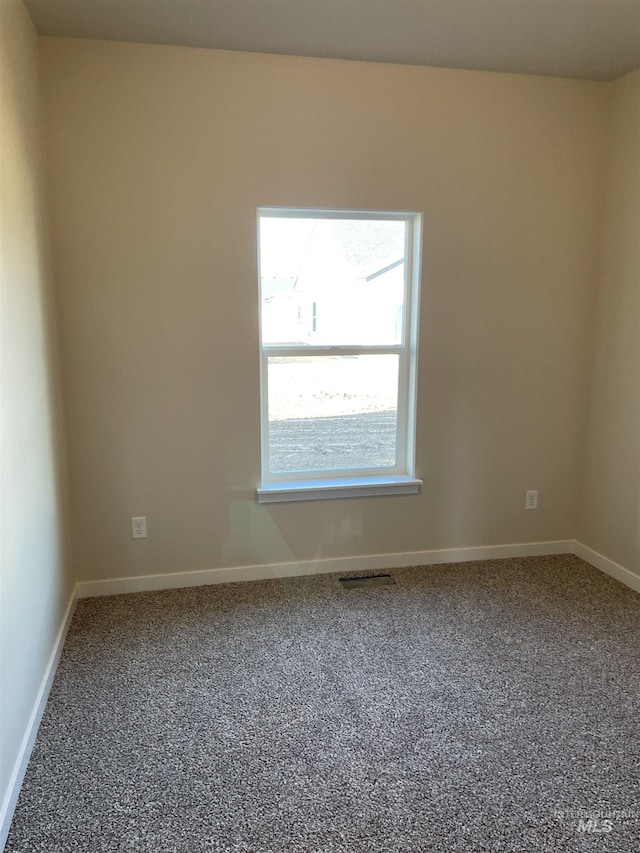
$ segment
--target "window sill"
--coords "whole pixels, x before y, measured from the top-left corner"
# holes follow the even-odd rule
[[[267,484],[256,490],[258,503],[271,503],[375,496],[419,494],[422,481],[408,476],[391,475],[375,477],[348,477],[342,478],[288,481]]]

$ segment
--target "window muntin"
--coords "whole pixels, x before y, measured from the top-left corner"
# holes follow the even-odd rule
[[[330,480],[345,482],[351,477],[383,475],[413,477],[418,284],[419,214],[398,212],[339,211],[262,208],[258,210],[260,283],[262,464],[262,486],[283,481]]]

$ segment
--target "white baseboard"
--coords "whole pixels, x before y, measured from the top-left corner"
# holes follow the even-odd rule
[[[573,540],[558,541],[447,549],[389,554],[366,555],[343,558],[333,558],[271,564],[262,564],[225,568],[80,582],[78,584],[78,597],[82,598],[145,591],[150,591],[243,581],[260,580],[336,572],[367,571],[378,571],[403,567],[542,555],[573,553]]]
[[[640,577],[624,567],[577,541],[574,541],[574,546],[573,553],[596,568],[612,577],[634,590],[640,593]]]
[[[4,849],[21,787],[40,723],[48,697],[77,601],[77,584],[73,589],[51,652],[25,731],[9,782],[4,800],[0,809],[0,851]]]

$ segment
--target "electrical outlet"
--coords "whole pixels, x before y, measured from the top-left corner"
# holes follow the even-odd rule
[[[538,506],[538,490],[529,490],[526,492],[525,509],[528,510],[536,510]]]
[[[131,534],[133,539],[138,539],[147,538],[147,532],[146,517],[131,517]]]

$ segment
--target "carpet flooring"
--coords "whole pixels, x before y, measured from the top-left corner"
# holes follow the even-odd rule
[[[424,851],[640,851],[640,753],[638,703],[640,692],[640,596],[572,556],[554,556],[395,570],[393,586],[345,591],[336,574],[80,600],[31,757],[6,848],[9,853],[420,853]]]

